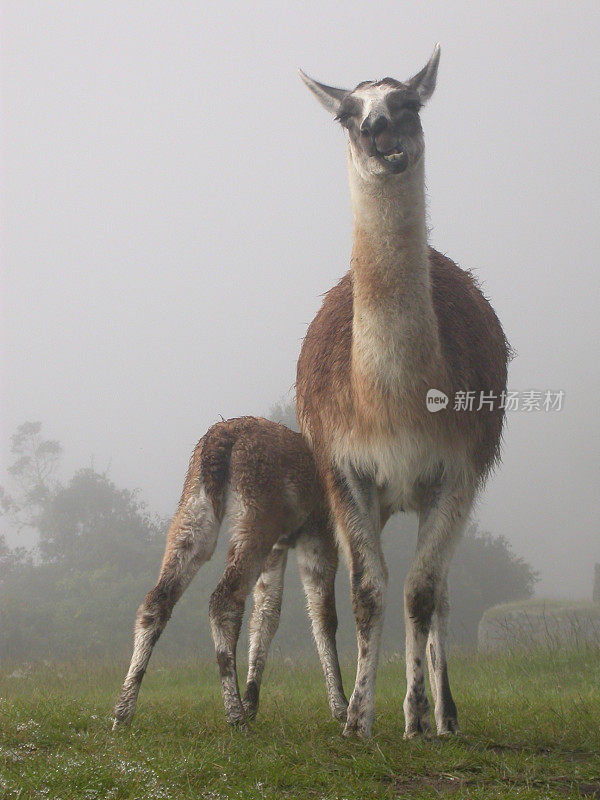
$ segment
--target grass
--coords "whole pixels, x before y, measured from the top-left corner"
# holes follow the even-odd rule
[[[322,677],[314,663],[290,666],[273,659],[267,669],[259,716],[250,733],[230,729],[224,721],[217,670],[213,663],[151,664],[141,691],[137,714],[130,729],[111,734],[110,714],[126,664],[99,665],[79,664],[0,669],[0,797],[12,800],[31,798],[145,798],[221,800],[228,798],[304,798],[361,800],[369,798],[427,798],[449,795],[455,798],[535,798],[600,797],[600,650],[581,648],[577,651],[551,650],[497,655],[453,654],[450,667],[464,735],[450,740],[402,741],[403,664],[399,658],[384,660],[379,671],[375,733],[369,742],[343,739],[339,725],[329,718]],[[345,686],[352,686],[351,668],[345,670]]]
[[[584,613],[596,617],[600,617],[600,604],[590,601],[576,600],[572,601],[549,599],[537,599],[508,602],[490,608],[486,612],[487,617],[505,616],[508,612],[518,612],[522,611],[531,614],[547,614],[554,615],[563,613],[578,612]]]

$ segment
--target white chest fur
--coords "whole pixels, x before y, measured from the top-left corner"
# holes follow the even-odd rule
[[[382,504],[390,507],[392,511],[407,510],[418,510],[418,501],[422,488],[441,481],[451,481],[465,469],[467,461],[464,453],[432,441],[430,437],[406,431],[393,438],[367,440],[354,438],[351,434],[339,439],[334,449],[334,460],[342,472],[352,470],[365,475],[372,476],[378,489]]]

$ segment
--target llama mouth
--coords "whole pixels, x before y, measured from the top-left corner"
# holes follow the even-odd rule
[[[389,171],[395,174],[404,172],[408,166],[408,156],[404,150],[395,148],[395,149],[387,153],[377,153],[379,160],[385,164]]]
[[[394,151],[390,153],[386,154],[382,156],[388,163],[396,163],[400,161],[404,158],[404,151],[400,150],[401,151]]]

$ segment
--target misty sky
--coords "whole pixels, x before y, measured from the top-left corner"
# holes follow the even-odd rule
[[[128,1],[2,2],[3,253],[2,258],[2,483],[5,479],[8,437],[23,420],[42,420],[45,434],[65,446],[63,478],[91,462],[121,486],[138,487],[153,511],[168,516],[174,511],[193,444],[220,415],[260,414],[292,390],[301,340],[324,292],[348,269],[351,224],[342,132],[298,80],[296,66],[327,83],[351,87],[361,80],[410,76],[424,65],[438,39],[443,46],[437,89],[423,117],[432,244],[478,275],[518,355],[510,368],[510,389],[564,390],[564,409],[559,413],[514,413],[509,416],[502,466],[489,483],[476,511],[483,527],[502,535],[543,574],[539,594],[590,596],[593,561],[600,561],[598,402],[600,398],[598,356],[600,71],[598,2],[270,3],[272,4]]]

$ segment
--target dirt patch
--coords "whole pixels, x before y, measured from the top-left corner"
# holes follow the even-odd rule
[[[441,794],[454,792],[469,786],[484,785],[484,784],[474,779],[461,778],[453,776],[414,776],[410,778],[398,778],[390,782],[400,798],[408,792],[425,789],[432,789]]]
[[[543,747],[524,747],[516,745],[492,743],[486,743],[477,748],[475,745],[471,745],[471,749],[478,749],[500,753],[507,752],[550,756],[568,761],[579,762],[589,761],[598,758],[597,754],[582,750],[560,750]]]

